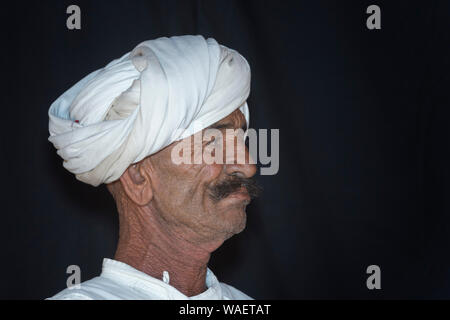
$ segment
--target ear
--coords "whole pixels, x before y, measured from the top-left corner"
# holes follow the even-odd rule
[[[153,193],[150,176],[146,170],[150,170],[146,166],[142,166],[142,162],[129,166],[119,179],[127,196],[135,203],[140,206],[144,206],[148,204],[151,200],[153,196]]]

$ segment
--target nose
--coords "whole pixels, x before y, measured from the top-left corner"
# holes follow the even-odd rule
[[[254,160],[251,156],[248,149],[243,141],[239,141],[241,140],[236,138],[233,152],[229,152],[228,149],[226,153],[225,172],[230,175],[238,175],[245,178],[250,178],[255,175],[257,170],[256,165]]]

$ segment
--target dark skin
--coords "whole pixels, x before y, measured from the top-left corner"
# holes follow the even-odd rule
[[[115,198],[119,214],[120,228],[119,240],[115,258],[155,278],[162,279],[163,271],[168,271],[171,285],[187,296],[198,295],[207,289],[205,283],[207,266],[211,253],[222,245],[224,241],[245,228],[246,220],[245,207],[251,200],[244,188],[218,201],[211,199],[207,188],[233,175],[249,178],[255,174],[256,168],[254,164],[249,164],[249,153],[244,145],[241,149],[245,154],[246,164],[238,164],[232,159],[224,159],[224,164],[174,164],[171,159],[172,148],[183,141],[179,141],[129,167],[118,180],[106,186]],[[246,124],[245,118],[239,110],[235,111],[210,127],[223,130],[224,139],[220,145],[226,158],[225,128],[243,128]],[[234,156],[237,160],[237,144],[244,143],[239,138],[232,138],[235,148]],[[210,145],[206,142],[201,142],[203,147]],[[192,146],[192,156],[195,151]]]

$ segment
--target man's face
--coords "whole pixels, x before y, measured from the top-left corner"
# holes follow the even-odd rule
[[[151,180],[153,195],[150,205],[160,213],[168,226],[173,226],[177,232],[182,231],[181,235],[188,234],[195,239],[203,241],[225,240],[244,229],[246,222],[246,206],[257,189],[251,177],[256,173],[256,166],[249,163],[249,154],[243,140],[234,136],[226,135],[226,129],[237,129],[246,127],[246,121],[244,115],[238,110],[209,127],[216,128],[222,132],[223,141],[205,141],[189,137],[173,144],[148,158],[152,165]],[[211,148],[212,143],[221,148],[223,153],[223,161],[219,163],[206,163],[202,160],[200,164],[175,164],[172,157],[172,149],[179,143],[186,143],[187,138],[192,147],[190,152],[193,160],[196,152],[204,152],[205,148]],[[227,156],[226,147],[234,145],[234,151],[231,155],[235,160],[240,159],[244,156],[246,160],[243,164],[230,158],[229,152]]]

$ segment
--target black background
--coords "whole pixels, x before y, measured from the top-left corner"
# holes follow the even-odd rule
[[[450,1],[219,1],[60,1],[12,2],[2,8],[2,42],[3,86],[1,117],[2,169],[0,299],[44,299],[65,288],[67,266],[73,264],[81,266],[83,282],[99,274],[103,257],[113,257],[118,233],[118,221],[113,200],[104,187],[95,188],[77,181],[64,167],[48,139],[48,108],[57,97],[88,73],[129,51],[142,41],[162,36],[201,34],[238,51],[248,60],[252,69],[252,84],[249,102],[252,128],[280,128],[280,170],[276,176],[258,176],[265,193],[249,207],[247,229],[227,242],[213,254],[210,266],[219,279],[258,299],[374,298],[450,298],[450,255],[449,88],[449,40]],[[66,28],[66,8],[72,3],[81,7],[82,29],[71,31]],[[368,290],[366,268],[373,263],[381,267],[381,290]],[[371,3],[381,7],[381,30],[368,30],[366,9]]]

